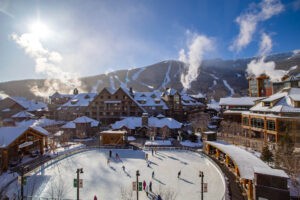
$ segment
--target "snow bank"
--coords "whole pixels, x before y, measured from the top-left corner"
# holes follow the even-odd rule
[[[172,145],[170,140],[155,140],[153,141],[147,141],[145,142],[145,146],[170,146]]]

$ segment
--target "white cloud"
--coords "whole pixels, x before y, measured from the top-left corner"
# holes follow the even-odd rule
[[[187,89],[191,87],[191,82],[195,80],[198,76],[200,72],[200,69],[203,57],[205,53],[213,50],[214,48],[214,43],[212,39],[204,35],[194,34],[189,34],[187,35],[191,35],[191,40],[189,37],[188,40],[188,50],[187,54],[186,54],[184,49],[181,49],[179,53],[179,60],[185,63],[186,63],[186,73],[181,74],[181,82],[184,88]]]
[[[252,40],[253,35],[255,32],[257,27],[257,23],[265,21],[276,15],[280,13],[284,10],[284,7],[280,0],[261,0],[263,1],[258,4],[256,4],[250,9],[245,13],[244,13],[236,18],[236,24],[237,22],[240,28],[239,33],[239,34],[232,44],[229,48],[231,51],[235,51],[238,52],[247,46]]]
[[[259,47],[259,55],[266,55],[270,53],[272,48],[272,40],[270,36],[265,33],[262,33],[260,46]]]

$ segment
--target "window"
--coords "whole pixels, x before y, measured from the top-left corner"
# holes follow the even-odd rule
[[[267,120],[267,130],[275,131],[275,121],[271,120]]]
[[[243,117],[243,125],[244,125],[248,126],[249,124],[249,118],[247,117]]]
[[[264,106],[268,106],[269,107],[270,106],[270,102],[264,102]]]
[[[255,118],[251,118],[251,127],[258,128],[264,128],[264,123],[263,119]]]

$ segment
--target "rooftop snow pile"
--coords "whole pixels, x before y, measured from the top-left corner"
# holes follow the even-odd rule
[[[229,156],[238,167],[240,175],[240,177],[244,179],[253,180],[254,178],[254,172],[258,173],[263,172],[270,175],[288,178],[287,174],[282,170],[273,169],[261,160],[252,154],[248,152],[245,150],[233,145],[218,142],[206,141],[206,143],[217,148]]]
[[[162,118],[160,119],[155,117],[151,117],[149,118],[148,119],[148,126],[151,127],[161,128],[166,126],[171,129],[177,129],[181,128],[182,124],[174,119],[170,118]],[[140,117],[127,117],[120,121],[115,122],[112,126],[113,129],[119,129],[123,127],[126,127],[130,129],[134,129],[142,127],[142,118]]]
[[[18,113],[17,113],[12,116],[12,118],[33,118],[34,116],[34,115],[26,111],[22,111]]]
[[[16,127],[1,127],[0,130],[0,147],[3,148],[4,148],[8,146],[20,136],[27,130],[31,128],[45,135],[48,135],[48,132],[44,129],[38,126],[18,126]]]
[[[35,111],[40,111],[47,110],[48,108],[46,104],[45,103],[32,100],[29,100],[23,97],[7,97],[9,98],[16,102],[17,103],[25,109],[30,112]]]
[[[89,102],[93,101],[97,94],[95,93],[81,93],[76,95],[75,95],[66,103],[61,106],[62,107],[86,107],[91,103]]]
[[[270,112],[273,113],[292,113],[290,112],[298,113],[300,112],[300,108],[296,107],[293,103],[293,101],[300,101],[300,88],[290,88],[288,89],[284,89],[280,92],[270,96],[270,97],[264,99],[259,103],[250,109],[250,111]]]
[[[220,98],[220,100],[219,105],[222,106],[228,106],[232,105],[243,106],[253,106],[255,105],[255,101],[259,100],[260,99],[262,98],[260,97],[227,97],[225,98]]]
[[[98,126],[100,122],[98,121],[85,116],[81,116],[83,117],[79,117],[74,120],[67,123],[63,126],[61,127],[63,128],[67,128],[74,129],[76,128],[76,124],[81,123],[91,123],[91,127],[96,127]]]

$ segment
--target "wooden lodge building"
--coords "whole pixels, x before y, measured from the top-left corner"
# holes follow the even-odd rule
[[[20,162],[24,155],[32,155],[37,153],[40,154],[44,154],[44,148],[47,147],[47,142],[48,132],[44,129],[40,127],[36,126],[21,126],[17,127],[1,127],[0,130],[0,165],[2,172],[8,169],[9,165],[14,165]]]
[[[265,199],[279,200],[288,199],[290,195],[288,187],[288,181],[289,177],[283,170],[275,169],[271,168],[265,163],[261,160],[245,150],[238,147],[234,145],[227,144],[223,142],[213,141],[205,141],[203,147],[205,153],[211,156],[216,158],[220,162],[225,164],[228,168],[236,177],[246,194],[248,200]]]
[[[281,137],[282,137],[286,134],[288,134],[298,147],[300,144],[300,88],[286,88],[275,94],[263,99],[258,101],[256,105],[251,108],[249,112],[244,112],[242,115],[242,126],[244,130],[249,137],[262,138],[266,142],[273,142],[277,143]]]

